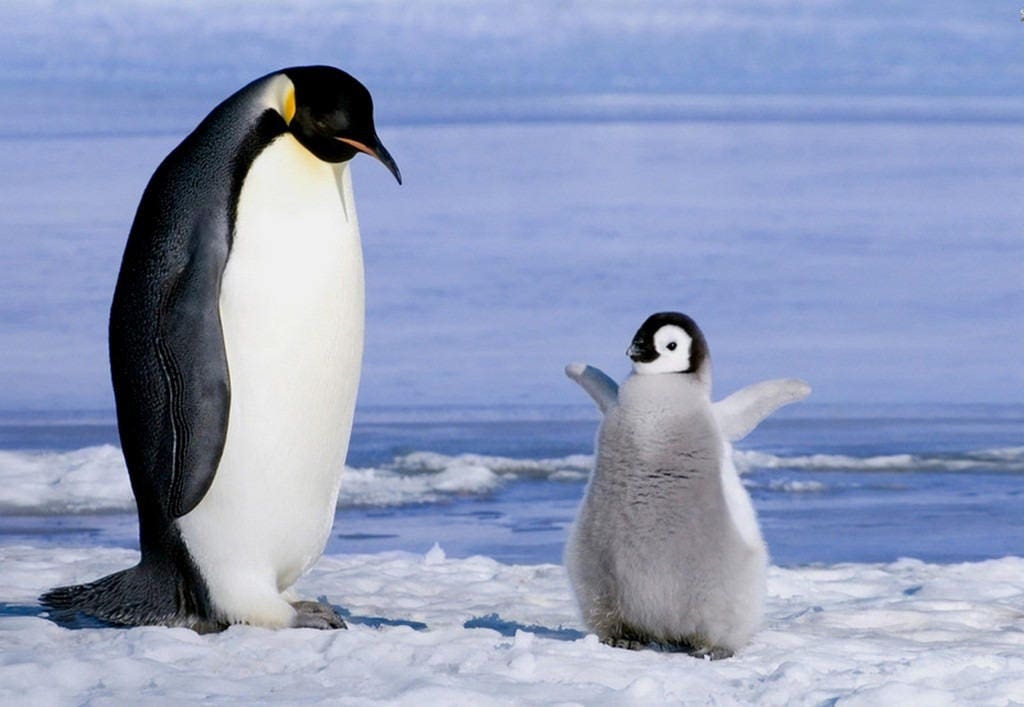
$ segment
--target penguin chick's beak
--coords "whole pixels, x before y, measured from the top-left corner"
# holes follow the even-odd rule
[[[377,159],[385,166],[389,169],[400,185],[402,184],[402,178],[398,167],[388,151],[378,140],[373,148],[369,147],[365,144],[351,139],[341,137],[337,137],[338,140],[350,145],[356,149],[369,155]]]
[[[631,344],[626,353],[629,358],[635,362],[649,363],[658,357],[657,352],[651,347],[646,346],[642,340],[634,340]]]

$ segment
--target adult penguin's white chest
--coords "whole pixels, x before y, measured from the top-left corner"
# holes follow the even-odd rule
[[[274,140],[254,161],[239,194],[233,242],[222,280],[220,310],[231,388],[231,404],[224,452],[210,491],[197,507],[179,521],[187,547],[207,577],[226,564],[274,574],[279,590],[285,590],[320,556],[329,536],[350,432],[359,379],[364,333],[364,279],[361,249],[348,165],[331,165],[318,160],[287,133]]]

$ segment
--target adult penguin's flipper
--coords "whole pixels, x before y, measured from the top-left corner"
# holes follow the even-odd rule
[[[192,510],[203,498],[213,481],[226,440],[230,399],[230,382],[219,310],[220,286],[228,251],[225,222],[220,215],[196,219],[189,230],[172,234],[186,241],[158,264],[148,262],[145,255],[134,256],[136,232],[133,228],[112,309],[110,336],[112,373],[122,445],[136,498],[141,508],[156,509],[167,518],[178,518]],[[147,268],[127,267],[137,259]],[[144,198],[136,226],[147,204]]]

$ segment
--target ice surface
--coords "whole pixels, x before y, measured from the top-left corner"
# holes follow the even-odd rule
[[[485,494],[505,483],[521,478],[550,479],[556,481],[581,481],[587,478],[593,459],[588,455],[575,455],[560,459],[515,459],[469,454],[451,456],[430,452],[416,452],[398,457],[391,463],[380,467],[350,468],[344,474],[339,506],[387,506],[435,502],[451,496]],[[0,514],[59,515],[69,513],[98,513],[135,510],[125,465],[119,449],[109,445],[67,452],[22,452],[0,451]]]
[[[957,455],[923,455],[903,454],[856,457],[844,455],[819,454],[804,456],[778,456],[749,450],[737,451],[735,455],[738,469],[742,472],[757,468],[764,469],[784,468],[789,469],[855,471],[962,471],[991,471],[1024,472],[1024,447],[1009,447],[975,451]]]
[[[434,503],[462,496],[480,496],[496,492],[506,485],[525,480],[580,483],[588,479],[594,457],[582,454],[553,459],[522,459],[474,454],[451,455],[422,451],[401,455],[381,466],[348,468],[344,474],[338,504],[340,508],[396,506],[419,503]],[[0,513],[12,514],[53,515],[134,510],[134,502],[121,452],[110,444],[67,452],[34,452],[0,451]],[[983,450],[956,455],[928,456],[906,454],[859,457],[824,454],[787,456],[749,450],[734,450],[734,462],[742,475],[759,469],[813,472],[991,472],[1012,474],[1024,472],[1024,447]],[[800,492],[825,490],[826,485],[818,480],[804,481],[788,479],[767,482],[771,490]]]
[[[135,562],[132,551],[20,547],[0,547],[0,646],[0,701],[11,704],[182,703],[251,704],[269,699],[287,703],[367,704],[376,701],[405,705],[442,704],[757,704],[761,705],[1004,704],[1024,698],[1023,559],[1015,558],[945,566],[907,560],[881,565],[851,564],[770,570],[766,622],[749,646],[732,659],[707,663],[683,655],[608,648],[582,633],[563,569],[554,565],[514,566],[481,557],[452,560],[437,547],[423,556],[400,553],[325,557],[298,585],[302,596],[324,596],[349,612],[349,631],[329,632],[233,627],[222,634],[199,636],[185,629],[145,628],[68,630],[41,617],[34,598],[51,585],[88,579]]]

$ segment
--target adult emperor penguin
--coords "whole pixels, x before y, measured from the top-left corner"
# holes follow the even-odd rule
[[[766,381],[741,390],[718,403],[711,403],[711,361],[705,337],[692,318],[675,311],[651,315],[637,332],[628,351],[634,371],[619,387],[598,368],[571,363],[565,372],[589,393],[604,414],[597,441],[596,463],[566,549],[565,563],[585,623],[602,641],[615,646],[636,649],[651,644],[713,658],[729,657],[750,639],[761,619],[767,554],[750,498],[741,483],[731,458],[731,442],[742,438],[776,408],[803,398],[811,391],[805,382],[792,379]]]
[[[127,242],[111,310],[109,341],[119,432],[139,515],[141,559],[138,565],[88,584],[54,589],[40,600],[59,613],[78,611],[117,625],[164,624],[213,631],[235,622],[274,627],[344,627],[340,618],[327,605],[297,601],[290,587],[321,555],[331,530],[359,381],[364,329],[364,273],[348,162],[360,151],[376,157],[402,182],[397,166],[376,135],[370,92],[351,75],[326,65],[287,68],[255,80],[217,106],[157,168],[143,194]]]

